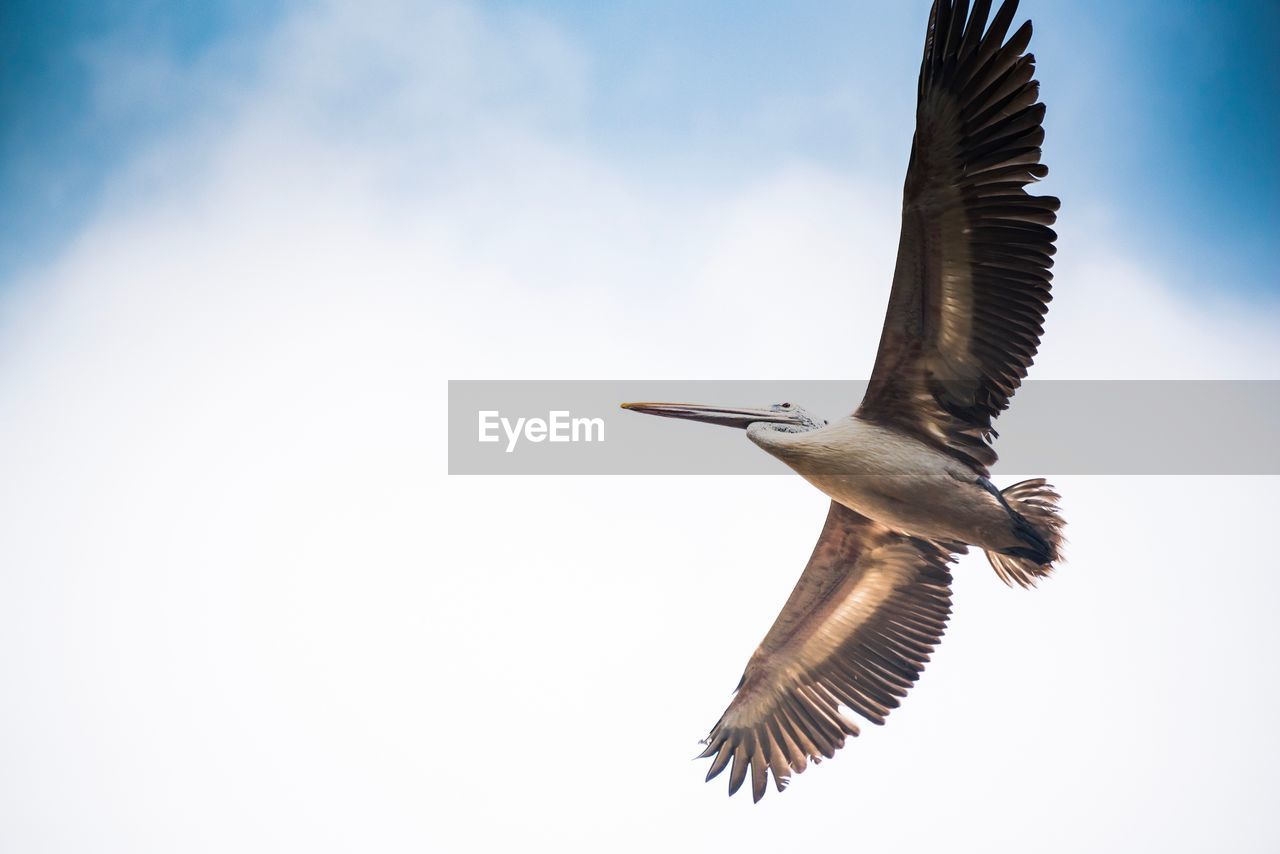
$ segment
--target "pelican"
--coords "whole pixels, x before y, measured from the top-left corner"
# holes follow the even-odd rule
[[[755,801],[764,795],[770,773],[779,792],[810,764],[832,756],[858,728],[845,709],[879,725],[915,682],[943,633],[950,613],[950,566],[970,545],[983,550],[1003,582],[1031,588],[1061,560],[1063,522],[1055,489],[1040,478],[999,490],[987,476],[995,460],[993,419],[1006,408],[1037,353],[1049,300],[1057,198],[1027,194],[1025,187],[1048,173],[1041,161],[1045,107],[1039,101],[1029,20],[1008,37],[1018,0],[1006,0],[989,23],[990,0],[935,0],[929,18],[918,87],[916,125],[905,183],[899,250],[883,330],[866,395],[854,413],[827,424],[788,402],[757,409],[664,403],[623,403],[631,411],[745,429],[747,438],[790,467],[832,499],[829,512],[810,559],[787,602],[748,663],[731,702],[705,741],[709,781],[731,764],[730,795],[750,776]]]

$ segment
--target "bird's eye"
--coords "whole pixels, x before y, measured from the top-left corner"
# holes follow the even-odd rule
[[[781,404],[781,408],[786,409],[790,409],[792,406],[792,404],[788,402],[785,402]]]

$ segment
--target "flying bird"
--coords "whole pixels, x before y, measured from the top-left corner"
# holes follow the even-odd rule
[[[755,801],[764,795],[770,773],[779,792],[810,763],[829,757],[859,730],[844,709],[880,725],[917,679],[943,633],[950,613],[950,564],[971,545],[983,550],[1002,581],[1030,588],[1061,560],[1063,522],[1054,488],[1038,478],[999,490],[987,476],[995,460],[993,421],[1008,405],[1037,353],[1049,300],[1058,198],[1029,195],[1025,188],[1049,171],[1041,162],[1045,108],[1039,101],[1029,20],[1009,36],[1018,0],[1006,0],[989,23],[991,0],[935,0],[929,19],[918,86],[916,124],[905,183],[900,241],[885,323],[867,392],[856,412],[827,424],[788,402],[755,409],[660,403],[622,404],[637,412],[742,428],[751,441],[781,460],[833,500],[812,556],[782,611],[750,659],[730,704],[705,740],[710,780],[731,764],[730,795],[750,776]]]

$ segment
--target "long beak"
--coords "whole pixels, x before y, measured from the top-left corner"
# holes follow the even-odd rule
[[[665,417],[696,421],[744,429],[753,423],[763,422],[788,424],[800,422],[792,413],[758,408],[730,408],[696,404],[635,402],[620,404],[623,409]]]

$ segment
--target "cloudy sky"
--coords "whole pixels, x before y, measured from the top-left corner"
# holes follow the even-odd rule
[[[1280,832],[1267,817],[1280,783],[1280,651],[1270,629],[1275,478],[1063,477],[1071,563],[1037,592],[1005,590],[979,556],[958,566],[954,623],[920,684],[892,718],[758,806],[703,783],[693,756],[804,562],[826,501],[797,478],[448,478],[444,434],[447,379],[834,379],[866,376],[884,311],[927,3],[514,3],[231,3],[4,3],[0,34],[0,612],[0,847],[12,851],[503,850],[521,846],[636,851],[835,844],[875,851],[1275,850]],[[1271,268],[1280,193],[1275,4],[1027,2],[1048,110],[1045,190],[1063,198],[1054,308],[1036,378],[1280,379],[1280,287]]]

